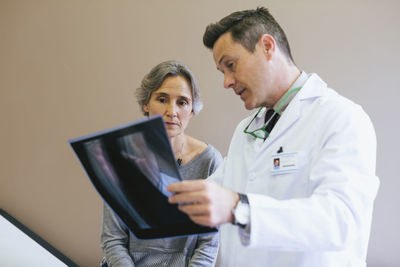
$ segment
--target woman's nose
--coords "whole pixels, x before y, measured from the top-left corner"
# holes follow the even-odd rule
[[[166,114],[166,115],[171,117],[175,117],[177,113],[177,108],[175,104],[173,103],[171,103],[167,105]]]

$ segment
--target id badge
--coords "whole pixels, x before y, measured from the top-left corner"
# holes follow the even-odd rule
[[[272,155],[271,159],[271,163],[272,167],[271,170],[273,174],[284,173],[290,172],[294,172],[298,170],[298,154],[297,152],[294,152],[290,153],[284,153]]]

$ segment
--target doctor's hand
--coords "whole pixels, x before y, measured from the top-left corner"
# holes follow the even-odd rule
[[[166,190],[176,194],[168,198],[170,203],[179,204],[179,209],[186,214],[196,223],[207,226],[214,227],[233,221],[232,209],[235,207],[239,199],[238,194],[211,181],[199,180],[190,180],[168,185]]]

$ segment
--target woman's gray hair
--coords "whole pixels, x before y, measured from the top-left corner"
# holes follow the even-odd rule
[[[150,72],[142,79],[141,86],[136,89],[136,97],[139,104],[145,116],[149,116],[148,112],[144,112],[144,105],[148,104],[152,93],[160,88],[165,79],[172,76],[181,76],[186,79],[189,84],[191,88],[192,100],[193,113],[196,115],[202,109],[203,105],[201,100],[199,91],[197,83],[193,74],[191,70],[185,65],[177,61],[171,60],[160,63],[152,68]]]

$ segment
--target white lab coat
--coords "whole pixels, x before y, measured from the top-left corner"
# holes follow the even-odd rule
[[[302,88],[286,109],[265,142],[243,133],[243,129],[247,126],[254,115],[243,120],[236,129],[229,148],[228,154],[220,168],[209,178],[234,191],[247,193],[250,205],[250,235],[246,236],[244,231],[230,224],[221,226],[221,266],[315,267],[357,267],[366,266],[366,256],[372,217],[373,204],[379,185],[379,181],[375,174],[376,156],[376,138],[373,126],[369,118],[360,106],[341,96],[331,89],[315,74],[311,74]],[[297,170],[280,173],[273,173],[273,158],[281,146],[283,151],[280,155],[295,152]],[[253,122],[260,128],[263,124],[265,110]]]

